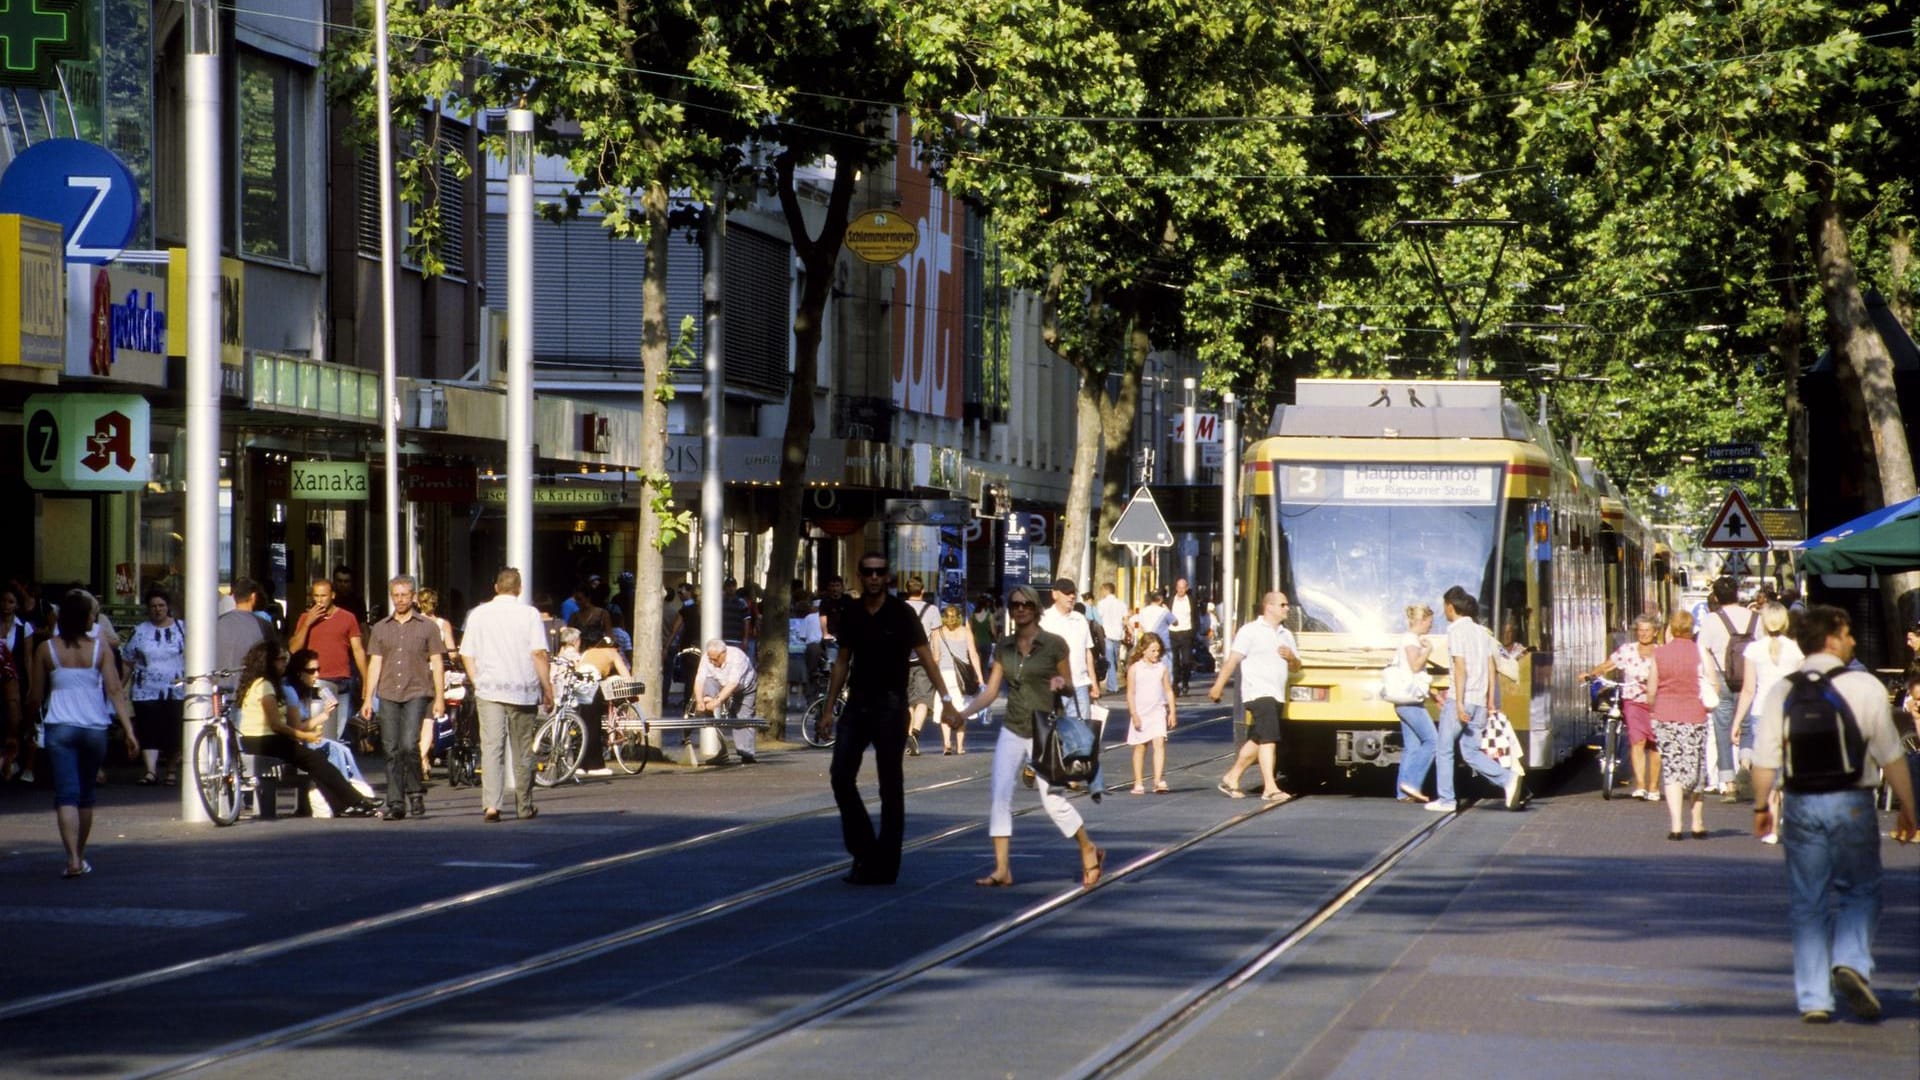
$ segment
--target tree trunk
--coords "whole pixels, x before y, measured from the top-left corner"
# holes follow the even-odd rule
[[[1083,355],[1064,346],[1058,324],[1058,301],[1066,267],[1055,265],[1042,298],[1042,335],[1046,345],[1071,366],[1079,378],[1076,394],[1074,458],[1059,537],[1060,550],[1056,558],[1057,575],[1072,578],[1088,593],[1095,592],[1091,566],[1085,565],[1089,545],[1093,485],[1101,470],[1101,403],[1103,375],[1090,371]]]
[[[1123,357],[1116,396],[1101,401],[1101,427],[1106,464],[1097,536],[1108,536],[1129,502],[1137,475],[1131,470],[1128,449],[1139,407],[1143,371],[1151,349],[1152,309],[1141,302],[1137,291],[1129,290],[1122,299]],[[1096,578],[1110,581],[1123,564],[1120,549],[1104,543],[1095,545]]]
[[[1888,302],[1890,311],[1911,336],[1914,330],[1912,289],[1908,284],[1913,252],[1912,235],[1907,226],[1903,225],[1896,230],[1889,244]]]
[[[856,178],[849,163],[859,157],[850,147],[848,153],[834,155],[837,163],[827,211],[818,238],[811,237],[793,180],[794,160],[784,152],[776,161],[776,193],[806,275],[794,321],[795,349],[794,371],[788,394],[787,412],[762,614],[762,628],[757,653],[759,715],[768,719],[770,736],[783,738],[787,694],[787,624],[791,605],[788,584],[797,561],[804,524],[807,464],[814,427],[814,392],[818,384],[818,355],[822,337],[824,313],[849,218]]]
[[[660,717],[665,695],[663,656],[662,532],[658,499],[671,496],[671,483],[665,471],[666,407],[660,391],[666,385],[670,347],[668,336],[667,266],[670,231],[668,222],[669,190],[664,184],[654,183],[642,193],[642,208],[647,223],[646,258],[642,287],[641,359],[643,374],[638,533],[632,638],[635,675],[644,681],[643,712],[649,716]]]
[[[1812,245],[1828,319],[1828,334],[1837,368],[1851,373],[1854,379],[1841,381],[1850,395],[1857,392],[1871,432],[1876,470],[1884,505],[1892,505],[1916,497],[1915,473],[1898,401],[1890,353],[1870,319],[1850,255],[1844,223],[1839,205],[1829,197],[1815,206],[1810,223]],[[1909,615],[1908,606],[1920,593],[1920,572],[1882,575],[1891,642],[1900,640],[1901,625]]]

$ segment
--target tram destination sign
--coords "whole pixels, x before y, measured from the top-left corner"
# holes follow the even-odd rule
[[[1495,501],[1498,469],[1489,465],[1380,462],[1374,463],[1280,465],[1282,497],[1288,501],[1361,504],[1486,505]]]

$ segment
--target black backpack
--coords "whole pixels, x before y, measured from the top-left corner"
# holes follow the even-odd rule
[[[1783,761],[1785,790],[1796,793],[1820,793],[1846,790],[1855,786],[1861,777],[1866,759],[1866,742],[1845,699],[1833,685],[1830,672],[1797,671],[1786,677],[1789,684],[1783,703]]]
[[[1758,619],[1757,615],[1750,618],[1745,631],[1736,630],[1732,621],[1723,608],[1715,611],[1729,632],[1729,642],[1726,648],[1722,670],[1723,676],[1729,689],[1736,693],[1743,687],[1745,676],[1745,648],[1754,641],[1753,632],[1754,626]]]

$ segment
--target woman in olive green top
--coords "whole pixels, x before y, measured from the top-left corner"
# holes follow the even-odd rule
[[[1011,801],[1016,778],[1030,751],[1035,711],[1052,712],[1058,692],[1068,685],[1070,677],[1067,645],[1062,638],[1039,629],[1039,596],[1028,586],[1018,586],[1009,591],[1007,605],[1015,629],[996,644],[992,668],[981,690],[958,710],[964,715],[972,716],[995,701],[1004,685],[1008,692],[1008,707],[995,747],[991,783],[989,830],[996,864],[992,875],[975,881],[978,886],[1003,887],[1013,884],[1010,867]],[[1034,782],[1044,808],[1062,834],[1078,842],[1081,854],[1083,887],[1091,888],[1101,879],[1106,853],[1094,844],[1075,808],[1041,777]]]

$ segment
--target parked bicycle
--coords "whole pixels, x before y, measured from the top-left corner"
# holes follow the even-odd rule
[[[577,772],[586,749],[587,731],[579,712],[580,706],[590,703],[599,686],[594,679],[569,669],[562,669],[555,672],[555,697],[553,707],[545,712],[532,740],[531,754],[534,782],[541,787],[552,787],[571,779],[578,781]]]
[[[801,719],[801,736],[808,745],[820,748],[831,748],[835,741],[835,736],[830,732],[823,735],[819,729],[820,718],[825,715],[828,702],[827,695],[823,692],[808,705]],[[836,724],[847,701],[847,689],[843,686],[840,694],[833,704],[831,718]]]
[[[1590,709],[1605,713],[1598,763],[1601,774],[1603,799],[1610,800],[1614,790],[1620,757],[1625,748],[1626,736],[1620,696],[1622,683],[1602,677],[1593,677],[1590,686]]]
[[[601,692],[607,704],[607,710],[603,724],[605,746],[618,767],[629,776],[645,770],[648,756],[650,726],[641,708],[640,698],[644,691],[644,683],[636,678],[612,677],[600,682]]]
[[[222,684],[241,675],[236,668],[181,680],[173,685],[184,691],[189,713],[193,711],[191,702],[209,701],[210,717],[194,740],[190,758],[199,796],[208,816],[216,825],[227,826],[237,821],[245,796],[255,788],[254,779],[246,773],[245,756],[240,750],[234,712],[238,704]],[[200,693],[193,692],[192,685],[201,680],[207,681],[213,689]]]

